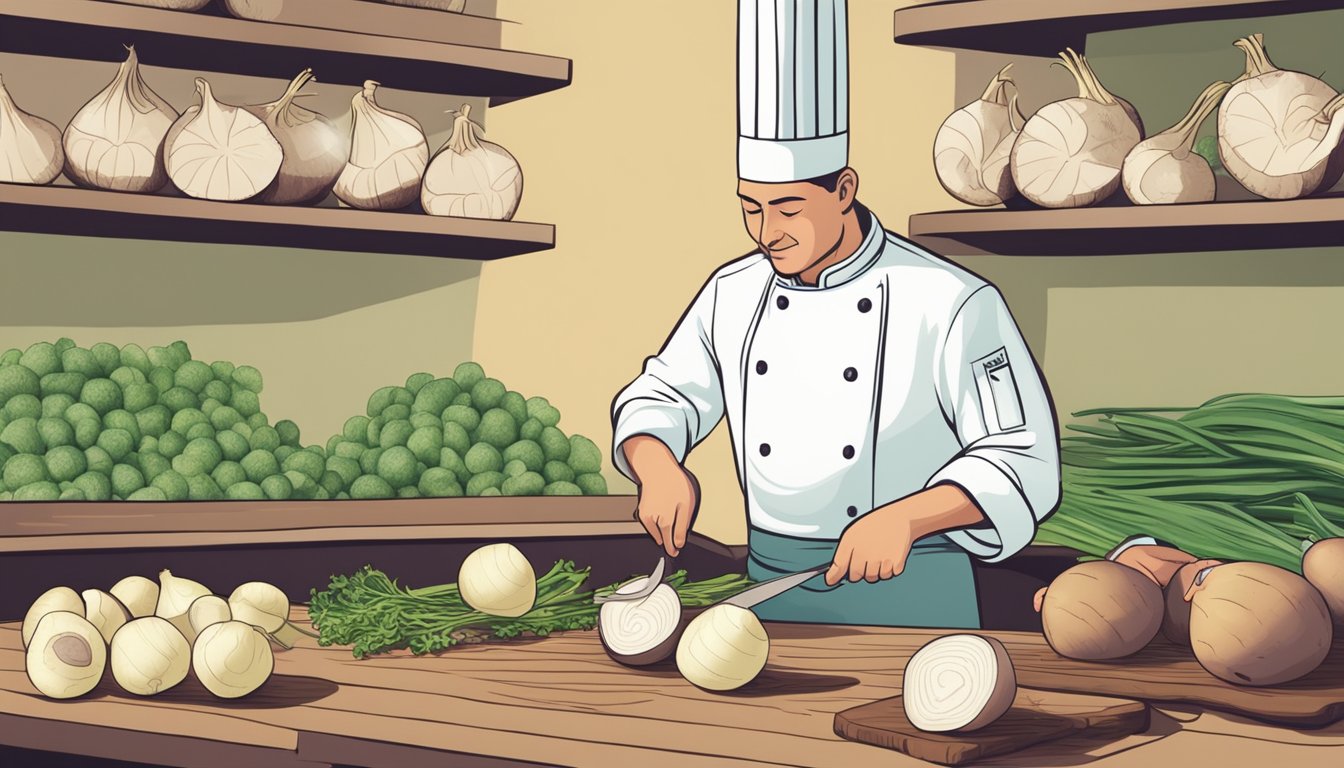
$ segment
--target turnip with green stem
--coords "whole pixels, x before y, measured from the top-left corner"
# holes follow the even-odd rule
[[[1207,87],[1181,121],[1169,128],[1137,144],[1125,158],[1122,168],[1122,183],[1126,194],[1135,204],[1159,204],[1207,202],[1215,199],[1216,186],[1213,171],[1207,160],[1194,151],[1195,136],[1206,118],[1213,112],[1231,85],[1220,80]]]

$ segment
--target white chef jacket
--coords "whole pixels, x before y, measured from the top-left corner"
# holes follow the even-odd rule
[[[1009,557],[1031,542],[1038,523],[1055,510],[1060,494],[1057,424],[1045,383],[998,289],[974,274],[882,228],[876,217],[867,212],[870,228],[855,254],[824,271],[815,287],[778,274],[759,250],[722,267],[708,280],[658,354],[647,359],[642,372],[613,402],[613,457],[619,471],[634,479],[620,445],[631,436],[645,434],[664,442],[680,462],[726,415],[752,527],[801,538],[835,540],[856,517],[932,485],[949,481],[964,490],[984,512],[987,524],[947,533],[948,538],[974,556],[993,562]]]

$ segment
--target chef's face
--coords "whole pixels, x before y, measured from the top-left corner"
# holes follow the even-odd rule
[[[746,229],[763,253],[769,257],[775,270],[782,275],[797,275],[832,255],[840,245],[845,233],[846,217],[852,211],[858,182],[857,172],[847,167],[837,175],[834,189],[809,181],[782,183],[764,183],[740,180],[738,188]]]

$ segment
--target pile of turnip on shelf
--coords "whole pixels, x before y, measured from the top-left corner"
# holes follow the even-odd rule
[[[207,200],[299,205],[320,202],[332,191],[342,206],[372,210],[403,210],[416,206],[431,215],[507,220],[513,217],[522,196],[523,176],[517,161],[507,150],[482,138],[483,129],[471,119],[471,105],[460,106],[450,138],[432,157],[423,127],[412,117],[383,107],[377,100],[378,83],[369,79],[353,96],[350,134],[342,134],[330,119],[295,103],[303,87],[315,77],[311,69],[300,72],[276,100],[252,105],[227,104],[217,99],[207,79],[195,78],[197,101],[180,113],[157,94],[143,80],[133,46],[111,83],[82,106],[63,131],[51,122],[21,110],[0,83],[0,178],[0,182],[41,185],[52,183],[63,173],[78,186],[132,193],[155,193],[170,184],[186,196]]]
[[[38,597],[24,616],[21,632],[27,675],[36,689],[48,698],[67,699],[83,696],[98,686],[108,668],[119,687],[134,695],[153,696],[176,687],[192,672],[206,690],[222,699],[240,698],[258,690],[270,677],[274,668],[273,646],[289,650],[302,635],[316,636],[289,621],[290,605],[282,591],[269,583],[253,581],[238,585],[227,599],[214,594],[201,583],[162,570],[158,582],[139,575],[128,576],[107,590],[87,589],[80,593],[67,586],[53,587]]]
[[[1006,66],[992,79],[980,99],[954,112],[940,127],[934,145],[934,164],[940,184],[957,199],[976,206],[994,206],[1020,197],[1045,208],[1085,207],[1103,202],[1122,188],[1131,202],[1138,205],[1210,202],[1215,199],[1215,177],[1210,161],[1220,162],[1226,173],[1252,194],[1269,199],[1298,198],[1330,190],[1344,171],[1344,96],[1316,76],[1275,67],[1267,56],[1262,36],[1257,34],[1234,43],[1246,54],[1246,71],[1236,80],[1213,82],[1197,98],[1187,114],[1173,126],[1146,138],[1141,117],[1129,102],[1105,89],[1084,57],[1069,49],[1059,55],[1078,85],[1079,95],[1047,104],[1028,119],[1018,109],[1018,90]],[[1217,138],[1195,142],[1200,125],[1217,109]]]

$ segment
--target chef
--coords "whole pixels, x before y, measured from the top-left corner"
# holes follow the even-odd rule
[[[827,564],[825,573],[753,609],[766,620],[900,626],[979,627],[979,611],[970,557],[993,563],[1009,557],[1031,542],[1038,523],[1054,510],[1060,494],[1057,428],[1046,386],[999,291],[985,280],[892,233],[858,200],[859,174],[848,166],[848,78],[846,0],[740,0],[738,57],[739,89],[738,191],[744,222],[757,250],[720,268],[708,279],[661,349],[613,400],[613,458],[618,469],[639,485],[638,519],[669,556],[681,551],[700,504],[698,482],[683,466],[687,455],[726,415],[749,521],[748,574],[758,581]]]

